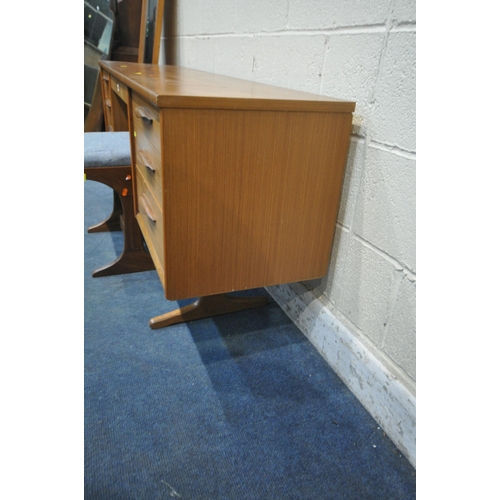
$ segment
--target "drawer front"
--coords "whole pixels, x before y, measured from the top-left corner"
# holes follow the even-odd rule
[[[162,205],[162,166],[160,152],[149,142],[145,136],[138,134],[135,138],[135,161],[136,169],[140,172],[156,202],[161,207]]]
[[[164,245],[163,216],[162,211],[154,199],[142,174],[136,168],[136,185],[137,207],[138,208],[137,217],[140,226],[156,267],[161,279],[163,280],[164,260]]]
[[[110,76],[107,72],[103,71],[102,74],[102,82],[103,98],[109,98],[110,94],[109,95]]]
[[[137,137],[141,136],[147,138],[151,144],[156,145],[157,149],[160,150],[160,123],[158,110],[151,104],[134,94],[132,97],[132,116],[135,136]]]
[[[102,96],[104,116],[105,126],[107,132],[113,131],[113,125],[111,107],[111,103],[110,84],[111,80],[110,75],[106,72],[102,72]]]
[[[105,117],[104,115],[106,130],[108,132],[112,132],[114,131],[112,121],[112,116],[111,109],[109,105],[105,99],[104,104],[104,111]]]
[[[111,79],[111,89],[118,94],[123,101],[128,104],[128,90],[126,86],[117,82],[112,76]]]

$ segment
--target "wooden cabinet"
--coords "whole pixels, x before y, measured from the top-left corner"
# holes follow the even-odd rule
[[[259,287],[318,278],[326,274],[329,263],[350,136],[354,103],[220,76],[179,67],[101,61],[104,75],[110,75],[112,93],[127,107],[132,146],[134,197],[136,216],[153,259],[168,300],[213,295]],[[114,120],[115,101],[110,99]]]

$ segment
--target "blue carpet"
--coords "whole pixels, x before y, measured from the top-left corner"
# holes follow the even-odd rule
[[[86,180],[85,189],[85,499],[154,500],[180,498],[188,500],[307,499],[381,499],[415,499],[415,471],[357,400],[298,329],[272,299],[266,307],[154,330],[148,327],[149,319],[192,301],[170,302],[164,298],[162,287],[155,271],[109,277],[91,278],[92,270],[115,259],[121,251],[122,233],[86,233],[87,228],[105,218],[111,211],[111,189],[101,184]],[[263,289],[248,294],[266,294]]]

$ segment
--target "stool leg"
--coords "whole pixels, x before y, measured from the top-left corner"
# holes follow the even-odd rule
[[[113,192],[113,207],[112,211],[110,215],[107,219],[96,225],[90,227],[88,230],[89,233],[101,232],[120,231],[121,227],[120,218],[123,212],[119,196],[114,190]]]
[[[145,247],[143,237],[134,214],[131,177],[131,166],[107,167],[91,167],[84,169],[87,179],[96,181],[107,185],[113,189],[120,202],[122,213],[120,217],[124,238],[124,247],[120,256],[113,262],[95,270],[92,274],[93,277],[98,277],[145,271],[156,269],[149,253]]]

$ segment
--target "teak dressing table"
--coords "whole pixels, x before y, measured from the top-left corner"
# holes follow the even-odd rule
[[[240,298],[226,295],[230,292],[318,278],[326,274],[330,258],[355,103],[244,81],[180,67],[106,61],[100,61],[103,95],[108,104],[105,115],[107,130],[129,128],[131,142],[133,197],[135,214],[168,300],[200,298],[193,304],[150,320],[150,327],[157,328],[180,322],[263,305],[266,298]]]

